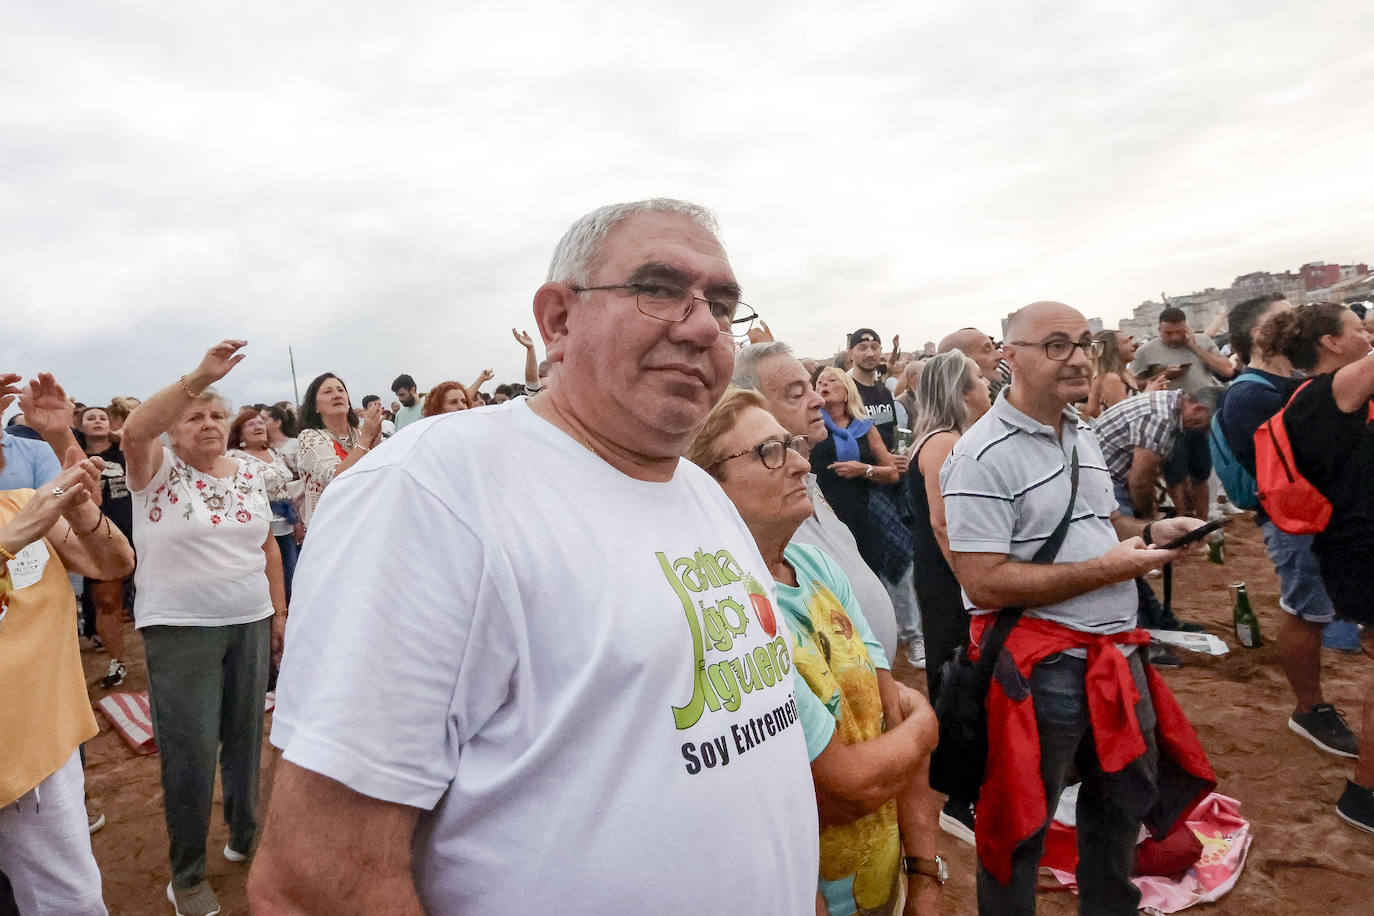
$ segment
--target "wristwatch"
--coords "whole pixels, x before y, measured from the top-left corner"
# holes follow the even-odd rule
[[[866,468],[864,475],[865,478],[870,478],[873,476],[875,469],[874,465],[869,464]]]
[[[903,857],[903,867],[907,875],[919,875],[933,878],[938,884],[943,886],[948,881],[949,873],[946,860],[938,854],[933,858],[928,858],[913,856]]]

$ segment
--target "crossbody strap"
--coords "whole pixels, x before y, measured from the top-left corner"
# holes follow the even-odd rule
[[[1011,607],[1000,610],[993,626],[987,631],[980,645],[979,672],[985,682],[990,676],[992,667],[1008,635],[1024,611],[1025,607]],[[1055,530],[1036,552],[1030,562],[1040,564],[1049,564],[1053,562],[1063,544],[1075,509],[1079,480],[1079,462],[1076,444],[1071,455],[1071,469],[1070,473],[1071,489],[1068,505]]]

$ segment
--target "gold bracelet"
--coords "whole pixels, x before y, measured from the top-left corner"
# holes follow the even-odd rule
[[[192,392],[186,382],[186,376],[182,375],[178,381],[178,385],[181,391],[193,400],[200,398],[203,391],[200,393],[196,393]]]
[[[370,448],[364,445],[360,442],[355,442],[355,447],[360,448],[366,452],[370,450]]]
[[[16,555],[4,547],[0,545],[0,555],[4,556],[7,562],[16,560],[17,559]]]

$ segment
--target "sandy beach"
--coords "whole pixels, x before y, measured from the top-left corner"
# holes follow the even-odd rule
[[[1293,700],[1278,665],[1274,644],[1283,613],[1277,608],[1277,584],[1256,526],[1247,518],[1229,528],[1225,566],[1195,560],[1180,565],[1175,574],[1175,611],[1182,617],[1204,623],[1233,648],[1229,655],[1217,658],[1184,652],[1185,668],[1163,672],[1198,731],[1219,778],[1219,791],[1238,799],[1255,835],[1246,868],[1234,890],[1218,903],[1195,911],[1222,914],[1281,914],[1297,916],[1370,912],[1374,905],[1374,837],[1352,829],[1337,818],[1333,809],[1353,763],[1321,752],[1286,728]],[[98,713],[102,733],[88,744],[87,778],[92,807],[104,811],[108,825],[92,839],[104,877],[106,902],[114,915],[171,913],[163,892],[169,878],[157,756],[136,757]],[[1363,691],[1374,672],[1369,660],[1325,650],[1323,670],[1327,699],[1343,710],[1357,732]],[[228,916],[247,913],[244,890],[248,864],[229,864],[220,854],[228,835],[217,809],[209,837],[208,876]],[[946,914],[975,914],[972,848],[941,834],[941,846],[954,874],[944,893]],[[1230,630],[1232,595],[1227,583],[1245,580],[1267,644],[1258,650],[1241,649]],[[121,690],[146,690],[142,642],[128,626],[129,675]],[[1039,912],[1050,914],[1076,913],[1076,902],[1068,892],[1043,892]],[[107,662],[103,654],[88,651],[83,657],[94,700],[104,693],[97,684]],[[265,745],[263,760],[263,802],[268,797],[275,752]],[[923,688],[925,675],[898,662],[897,678]]]

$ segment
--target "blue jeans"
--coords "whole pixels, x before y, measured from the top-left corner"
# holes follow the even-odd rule
[[[1033,668],[1030,685],[1041,746],[1041,773],[1049,813],[1044,826],[1019,846],[1013,856],[1011,883],[1002,886],[980,866],[977,873],[978,912],[984,916],[1034,916],[1036,873],[1048,828],[1061,793],[1076,772],[1082,783],[1077,808],[1077,845],[1080,858],[1076,875],[1079,886],[1080,914],[1135,916],[1141,895],[1130,879],[1134,864],[1136,843],[1144,812],[1127,811],[1114,789],[1113,777],[1103,773],[1098,762],[1086,702],[1085,679],[1087,660],[1060,653],[1049,657]],[[1127,659],[1142,699],[1135,708],[1147,746],[1144,767],[1151,780],[1156,772],[1158,755],[1155,740],[1156,716],[1145,684],[1142,658],[1139,649]],[[990,753],[998,754],[997,737],[992,735]]]
[[[1261,526],[1267,552],[1275,567],[1281,586],[1280,607],[1287,613],[1311,623],[1328,624],[1335,618],[1335,611],[1322,580],[1320,566],[1312,551],[1313,535],[1295,535],[1284,532],[1267,519]]]
[[[298,558],[299,548],[294,539],[293,535],[289,533],[285,535],[276,535],[275,539],[279,547],[281,557],[283,573],[284,596],[289,606],[291,599],[293,578]]]

